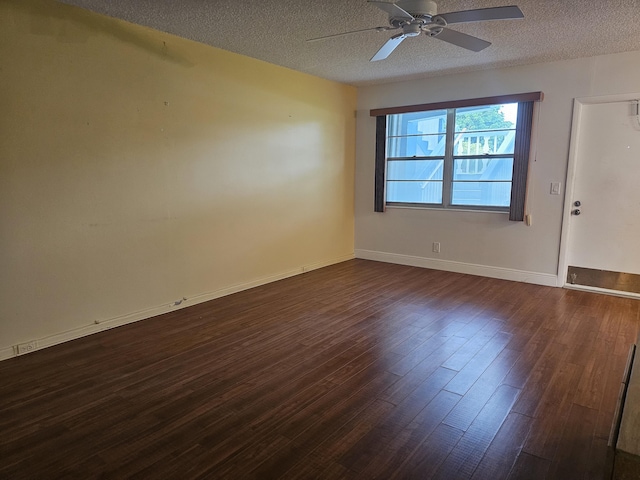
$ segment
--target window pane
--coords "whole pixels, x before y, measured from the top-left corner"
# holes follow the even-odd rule
[[[511,154],[514,152],[515,138],[515,130],[496,130],[494,131],[470,132],[461,132],[455,134],[454,145],[454,155],[459,156],[465,155],[502,154]]]
[[[460,108],[456,109],[455,122],[455,132],[469,132],[491,130],[514,129],[516,124],[518,103],[504,104],[479,106]]]
[[[438,204],[442,202],[442,182],[436,181],[387,181],[387,202],[410,203],[433,203]]]
[[[492,181],[500,180],[511,181],[513,169],[513,158],[493,158],[479,157],[481,158],[461,159],[454,160],[454,166],[453,179],[470,181],[473,180]]]
[[[446,133],[446,126],[447,110],[432,110],[434,111],[419,112],[390,115],[388,117],[388,128],[387,135],[392,136]]]
[[[420,112],[392,115],[387,117],[387,157],[444,156],[446,139],[447,110],[437,110],[436,111]]]
[[[387,180],[443,180],[443,160],[409,160],[407,161],[389,161],[387,165]]]
[[[446,135],[442,134],[427,134],[421,135],[395,137],[389,137],[387,144],[387,158],[400,157],[424,157],[431,156],[433,157],[444,156],[446,143]]]
[[[452,187],[452,205],[484,206],[503,207],[508,207],[510,203],[511,189],[511,182],[464,182],[454,181]]]

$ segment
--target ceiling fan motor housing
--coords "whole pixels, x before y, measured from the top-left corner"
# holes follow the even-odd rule
[[[437,5],[434,1],[430,0],[400,0],[395,4],[401,8],[415,17],[431,17],[437,15]]]

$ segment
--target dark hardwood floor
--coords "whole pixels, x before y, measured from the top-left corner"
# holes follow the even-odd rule
[[[0,479],[121,478],[339,479],[343,478],[490,479],[603,479],[607,440],[628,351],[638,333],[640,301],[361,260],[354,260],[29,354],[0,363]]]

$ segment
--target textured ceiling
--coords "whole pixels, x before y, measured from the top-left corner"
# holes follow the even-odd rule
[[[478,54],[424,35],[405,40],[387,60],[372,63],[368,60],[390,36],[390,32],[371,31],[315,42],[306,42],[307,39],[349,31],[387,25],[387,14],[362,0],[61,0],[67,3],[227,50],[321,77],[357,86],[504,66],[508,66],[582,57],[640,49],[640,0],[442,0],[438,2],[438,12],[443,13],[462,10],[517,4],[524,13],[525,19],[451,25],[451,28],[493,42],[489,48]]]

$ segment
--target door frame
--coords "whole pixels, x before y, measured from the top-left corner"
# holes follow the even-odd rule
[[[640,93],[634,93],[574,98],[574,105],[566,180],[558,266],[557,286],[580,290],[611,293],[625,297],[640,298],[640,294],[613,291],[595,287],[568,284],[566,280],[568,271],[568,253],[571,230],[571,214],[577,167],[578,148],[580,139],[582,133],[581,124],[585,106],[599,104],[627,102],[640,99]]]

